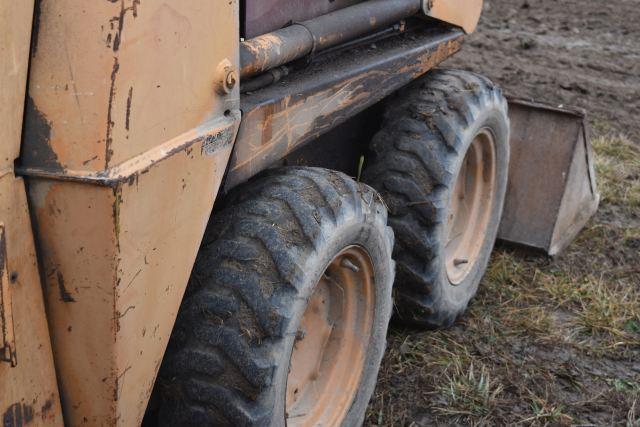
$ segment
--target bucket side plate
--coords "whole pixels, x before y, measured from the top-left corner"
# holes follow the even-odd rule
[[[503,216],[498,238],[510,242],[539,249],[552,256],[559,254],[577,235],[597,209],[600,199],[596,186],[591,147],[588,139],[585,114],[577,110],[558,107],[520,99],[510,98],[509,103],[511,126],[511,158],[508,188]]]

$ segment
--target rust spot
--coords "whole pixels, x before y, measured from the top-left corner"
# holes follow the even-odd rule
[[[122,202],[122,190],[120,186],[118,186],[113,190],[115,201],[114,199],[113,211],[113,215],[115,231],[116,243],[116,247],[120,250],[120,239],[119,241],[120,233],[120,206]]]
[[[99,157],[97,155],[93,156],[93,157],[82,162],[82,164],[86,166],[88,164],[97,159]]]
[[[117,74],[119,70],[119,63],[117,55],[120,46],[124,24],[125,16],[128,11],[131,11],[134,18],[137,17],[137,8],[141,0],[133,0],[131,7],[125,7],[125,0],[121,0],[121,8],[119,16],[113,18],[109,21],[112,29],[117,21],[117,29],[113,37],[112,48],[114,54],[114,63],[111,74],[111,81],[108,106],[106,135],[105,140],[105,170],[109,167],[110,161],[113,155],[113,151],[111,147],[113,140],[112,133],[114,124],[112,115],[113,103],[116,92],[116,88],[115,83]],[[129,98],[127,102],[127,118],[126,123],[127,131],[129,128],[129,112],[132,93],[132,89],[129,90]],[[107,46],[110,46],[110,39],[108,36]]]
[[[122,34],[124,27],[124,19],[127,12],[132,11],[133,18],[137,17],[137,8],[140,3],[140,0],[133,0],[131,7],[125,7],[125,0],[121,0],[121,9],[118,17],[112,18],[111,25],[114,21],[118,23],[118,28],[115,35],[113,39],[113,51],[116,52],[119,50]]]
[[[130,118],[132,101],[133,91],[133,87],[130,87],[129,90],[128,94],[126,110],[125,127],[128,132],[130,129]]]
[[[242,103],[243,116],[225,183],[225,191],[229,189],[272,164],[295,149],[325,133],[366,108],[424,73],[459,49],[463,33],[457,30],[447,30],[436,36],[426,32],[418,35],[400,49],[396,45],[384,44],[377,50],[368,50],[354,62],[351,52],[347,51],[333,58],[330,71],[325,70],[326,63],[311,64],[303,73],[289,76],[278,85],[271,86],[244,97]]]
[[[75,299],[70,295],[66,289],[64,281],[64,279],[61,272],[60,271],[56,271],[57,277],[57,281],[61,300],[65,302],[75,302]]]
[[[41,408],[41,417],[44,421],[45,420],[49,412],[53,407],[54,401],[52,397],[45,402]]]
[[[20,427],[25,425],[32,421],[34,416],[34,412],[32,407],[23,403],[13,403],[4,413],[3,416],[3,427]]]
[[[202,141],[201,152],[204,155],[212,155],[219,150],[227,146],[233,142],[233,130],[230,128],[225,128],[213,134],[206,135],[197,139]],[[174,154],[174,152],[170,150],[170,154]]]
[[[276,111],[276,104],[269,104],[265,106],[265,115],[266,119],[262,130],[261,145],[266,145],[271,141],[273,134],[273,125],[272,120],[273,115]]]
[[[53,150],[50,144],[51,130],[51,124],[43,113],[38,110],[32,98],[28,95],[25,110],[24,133],[24,140],[22,156],[24,164],[31,166],[39,166],[54,171],[63,171],[64,169],[59,162],[56,154]]]
[[[113,154],[111,147],[113,138],[112,137],[112,132],[114,124],[112,117],[112,113],[113,101],[116,93],[116,89],[115,84],[117,74],[119,70],[119,64],[118,59],[119,58],[115,57],[110,79],[110,89],[108,105],[107,118],[107,126],[105,140],[105,168],[109,168],[109,163]]]

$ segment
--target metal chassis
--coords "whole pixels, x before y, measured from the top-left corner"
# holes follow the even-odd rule
[[[228,190],[278,161],[310,141],[315,139],[396,91],[460,50],[464,35],[462,31],[446,26],[440,26],[412,34],[408,37],[391,39],[377,44],[374,49],[369,46],[358,48],[320,59],[305,70],[291,75],[277,84],[243,96],[240,101],[243,116],[224,186]]]

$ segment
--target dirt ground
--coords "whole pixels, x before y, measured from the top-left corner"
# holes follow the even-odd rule
[[[480,72],[489,76],[502,85],[508,94],[537,99],[556,104],[574,105],[587,110],[593,119],[609,122],[619,131],[630,136],[636,141],[640,140],[640,126],[637,121],[640,116],[640,5],[637,0],[486,0],[484,13],[478,32],[469,37],[462,53],[445,65]]]
[[[636,0],[601,1],[597,0],[487,0],[479,32],[470,37],[462,53],[445,65],[479,71],[500,83],[508,94],[579,107],[589,111],[602,201],[598,214],[564,255],[555,260],[498,245],[478,295],[468,310],[452,329],[441,331],[420,331],[391,326],[389,344],[366,424],[372,426],[483,425],[611,425],[640,426],[640,149],[640,3]]]

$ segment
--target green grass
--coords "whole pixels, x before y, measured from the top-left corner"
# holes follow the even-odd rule
[[[444,414],[456,414],[471,415],[480,417],[490,415],[495,407],[499,402],[499,397],[503,390],[503,386],[499,382],[491,380],[491,375],[487,367],[481,364],[479,369],[472,363],[466,366],[462,365],[459,358],[453,358],[444,374],[446,381],[439,389],[440,393],[445,396],[448,404],[435,409]]]
[[[596,138],[592,144],[596,154],[596,168],[599,181],[599,185],[603,199],[603,203],[617,205],[629,210],[636,209],[640,206],[640,164],[640,150],[624,137],[613,137],[609,135]]]
[[[603,198],[599,212],[562,256],[555,260],[507,248],[497,248],[477,295],[466,314],[450,330],[430,331],[392,329],[375,396],[370,407],[368,425],[548,425],[615,425],[640,426],[640,150],[624,137],[603,133],[593,140],[598,184]]]

